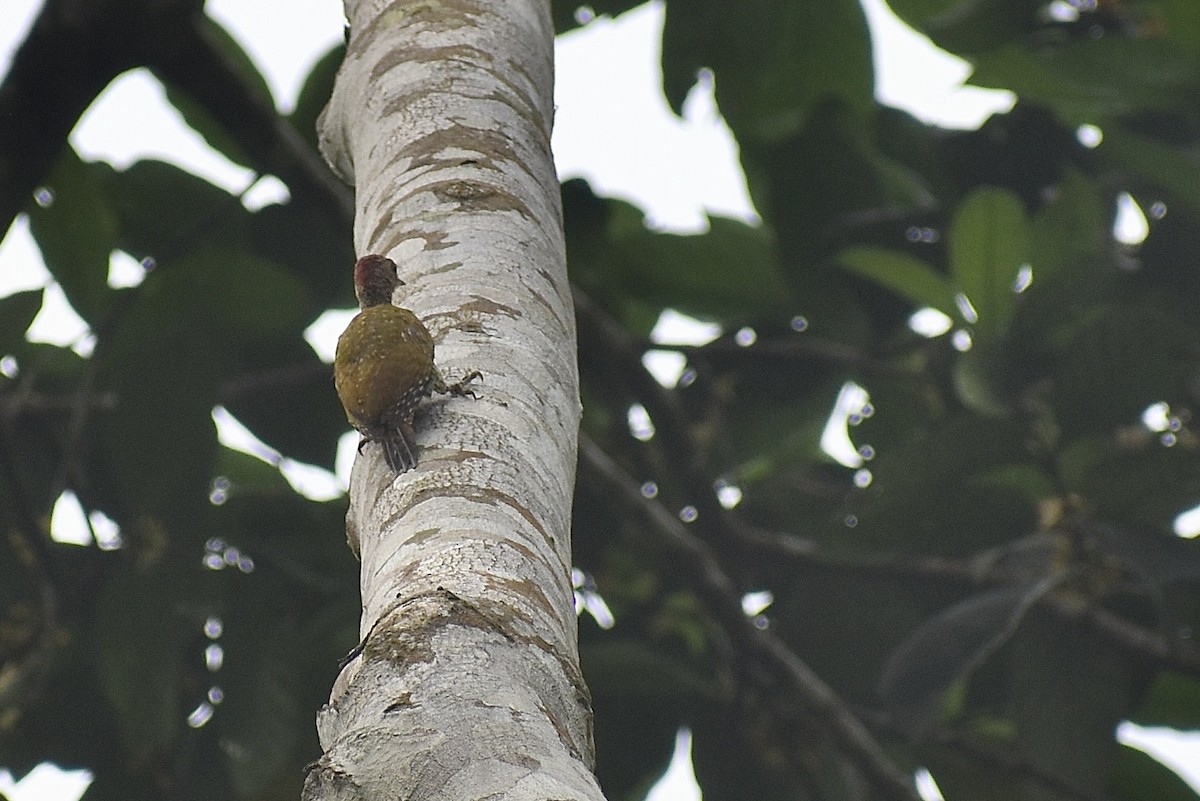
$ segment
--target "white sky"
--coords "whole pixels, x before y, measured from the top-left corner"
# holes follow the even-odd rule
[[[658,58],[663,12],[661,3],[653,2],[614,21],[602,18],[559,39],[554,148],[560,177],[586,176],[597,193],[636,201],[654,227],[683,231],[702,230],[706,213],[756,220],[737,162],[735,141],[714,107],[710,90],[695,89],[685,105],[683,120],[673,116],[661,96]],[[70,139],[86,159],[104,159],[121,168],[144,156],[171,160],[232,191],[244,191],[254,176],[211,150],[163,101],[161,87],[142,70],[117,80],[87,113]],[[861,0],[872,28],[879,100],[946,127],[976,128],[990,113],[1011,109],[1012,94],[961,86],[969,67],[902,25],[881,0]],[[207,11],[229,29],[262,69],[281,109],[290,110],[311,64],[343,37],[341,8],[338,0],[208,0]],[[48,285],[49,278],[23,221],[19,219],[0,244],[0,297],[22,289]],[[1200,789],[1200,739],[1156,732],[1145,734],[1126,724],[1121,739],[1149,749],[1190,776],[1193,785]],[[52,771],[39,770],[14,787],[11,776],[0,769],[0,789],[16,801],[74,801],[82,791],[79,773],[65,780]],[[87,332],[60,292],[52,289],[30,337],[62,344],[74,344]],[[7,71],[13,50],[24,37],[40,0],[0,0],[0,76]],[[296,467],[283,471],[296,483],[335,493],[348,475],[349,452],[339,459],[340,480]],[[676,759],[671,773],[683,777],[656,791],[654,801],[682,801],[698,797],[685,760]],[[269,184],[255,190],[259,203],[269,202],[280,193]],[[124,281],[130,267],[117,260],[112,277]],[[334,338],[342,326],[334,323],[323,336]],[[678,744],[681,755],[691,743],[682,735]]]

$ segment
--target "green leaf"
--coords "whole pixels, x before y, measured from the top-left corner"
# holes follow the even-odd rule
[[[1013,405],[1017,398],[1013,386],[1016,382],[1008,357],[1008,351],[1002,347],[992,337],[984,336],[975,338],[971,349],[957,356],[952,367],[953,385],[960,400],[973,411],[988,417],[1003,417],[1013,412]]]
[[[1189,397],[1193,374],[1190,363],[1195,334],[1191,326],[1177,317],[1172,308],[1161,302],[1135,302],[1130,298],[1103,306],[1091,306],[1063,336],[1063,343],[1055,349],[1053,372],[1054,382],[1049,396],[1060,424],[1070,437],[1074,432],[1106,432],[1110,426],[1134,424],[1150,403],[1162,401],[1174,404],[1185,404],[1184,398]]]
[[[715,72],[717,103],[742,145],[779,141],[798,133],[819,101],[832,95],[863,116],[873,107],[873,67],[868,30],[861,6],[854,0],[829,0],[818,4],[777,0],[732,4],[716,0],[693,0],[668,4],[663,36],[663,84],[669,104],[680,114],[684,99],[696,82],[698,69],[709,67]]]
[[[698,709],[710,702],[715,687],[691,665],[666,652],[652,642],[620,640],[605,635],[597,645],[583,649],[581,661],[597,713],[595,735],[598,749],[609,755],[598,764],[598,775],[610,797],[627,798],[646,791],[651,783],[664,771],[670,759],[676,731],[682,724],[686,709]]]
[[[253,167],[252,160],[238,141],[206,106],[171,85],[166,85],[167,100],[177,109],[191,128],[201,135],[210,146],[236,164]],[[207,15],[201,15],[200,22],[204,29],[202,33],[206,40],[222,52],[226,62],[233,65],[242,80],[264,103],[273,109],[274,103],[269,86],[251,58],[232,36],[220,25]]]
[[[1108,229],[1112,214],[1111,208],[1101,197],[1092,179],[1080,170],[1069,167],[1047,203],[1038,212],[1031,227],[1031,252],[1033,256],[1033,292],[1046,283],[1063,285],[1068,276],[1077,277],[1080,283],[1087,281],[1094,283],[1096,276],[1095,263],[1105,258],[1111,248],[1111,235]]]
[[[1004,330],[1012,314],[1016,296],[1014,288],[1019,270],[1028,260],[1029,227],[1021,201],[1015,194],[1003,189],[984,187],[973,191],[958,208],[948,232],[951,273],[958,288],[967,298],[979,317],[974,329],[984,336],[996,335]]]
[[[1123,443],[1107,431],[1096,436],[1075,438],[1059,455],[1059,470],[1066,490],[1084,499],[1102,517],[1148,528],[1154,531],[1169,532],[1176,516],[1195,504],[1200,492],[1200,454],[1185,446],[1165,447],[1151,434],[1142,434],[1142,442]],[[1175,539],[1163,537],[1143,545],[1154,569],[1149,578],[1165,582],[1189,573],[1192,581],[1200,574],[1200,561],[1194,552],[1200,544],[1189,540],[1183,545]],[[1177,550],[1191,546],[1193,554],[1185,561]],[[1139,435],[1126,429],[1133,439]]]
[[[778,479],[791,470],[803,471],[811,469],[813,464],[830,465],[834,461],[819,446],[829,408],[845,378],[840,375],[823,375],[813,371],[781,372],[775,375],[754,374],[745,376],[741,388],[744,398],[737,414],[725,423],[726,434],[731,442],[734,456],[739,461],[740,481]]]
[[[1014,490],[1026,496],[1034,503],[1054,497],[1060,489],[1056,483],[1054,478],[1043,466],[1031,464],[1006,464],[991,470],[981,472],[971,479],[971,483],[983,487]]]
[[[246,242],[247,221],[250,215],[235,196],[174,165],[152,160],[142,160],[123,171],[108,173],[108,188],[120,220],[120,247],[138,259],[150,257],[162,264],[201,243],[208,247],[220,245],[235,247]]]
[[[1013,637],[1032,606],[1054,587],[1054,579],[1024,585],[985,591],[950,607],[922,624],[892,653],[884,667],[880,679],[880,693],[886,705],[905,729],[918,736],[943,710],[943,704],[952,686],[967,679],[1002,646]]]
[[[281,473],[277,466],[270,464],[257,457],[224,446],[219,451],[215,468],[215,476],[228,484],[224,488],[222,504],[231,498],[245,495],[252,496],[282,495],[292,492],[291,487]]]
[[[319,116],[331,97],[336,76],[345,55],[346,48],[344,43],[339,43],[315,63],[304,82],[296,102],[296,107],[288,119],[293,126],[313,149],[317,150],[317,137],[316,124]]]
[[[1131,721],[1143,726],[1161,726],[1179,729],[1200,730],[1200,681],[1193,677],[1167,670],[1160,672],[1151,685],[1135,713],[1129,716]]]
[[[276,571],[286,576],[293,591],[309,588],[324,595],[344,597],[346,588],[356,586],[358,564],[346,543],[345,534],[346,499],[319,504],[300,495],[287,486],[273,489],[265,480],[260,483],[244,477],[251,471],[245,470],[232,475],[229,499],[215,511],[214,519],[219,523],[223,535],[251,553],[260,567]],[[345,650],[357,642],[357,635],[352,634]],[[354,607],[354,597],[345,597],[347,604]],[[349,618],[357,619],[354,609],[347,613]],[[327,643],[321,647],[335,647]],[[334,659],[344,654],[344,649]]]
[[[876,247],[858,246],[843,250],[838,257],[839,263],[850,271],[890,289],[918,305],[931,307],[949,316],[956,316],[955,289],[947,279],[926,262],[901,252]]]
[[[333,386],[331,367],[320,361],[310,347],[297,336],[249,340],[250,347],[238,349],[237,374],[227,382],[220,397],[223,405],[262,441],[287,456],[300,461],[333,469],[338,439],[350,429]]]
[[[771,627],[778,637],[797,653],[840,694],[847,699],[878,699],[878,685],[881,667],[909,633],[946,603],[946,597],[914,582],[885,580],[870,582],[871,592],[864,592],[864,581],[846,581],[846,575],[831,571],[811,571],[780,565],[780,580],[771,584],[776,600],[767,611]],[[857,564],[862,552],[851,546],[844,552],[848,564]],[[841,644],[845,635],[851,632],[855,643],[855,648],[847,649]],[[856,533],[843,527],[842,537]],[[794,488],[791,502],[796,505]]]
[[[300,339],[312,301],[299,279],[274,264],[243,251],[200,250],[171,261],[148,274],[121,325],[99,352],[101,386],[115,393],[119,401],[112,414],[101,421],[113,468],[127,486],[139,486],[138,501],[151,504],[164,515],[183,510],[185,502],[206,505],[216,450],[211,410],[228,388],[225,380],[258,388],[233,398],[260,397],[273,386],[254,379],[290,363],[271,360],[286,341],[292,353],[304,354],[310,363],[317,361]],[[311,412],[312,405],[295,403],[295,387],[282,380],[275,386],[274,402]],[[332,463],[332,434],[310,443],[321,450],[321,463]],[[342,423],[330,402],[323,407],[331,419],[328,428]],[[196,517],[193,513],[177,518],[181,525]],[[303,428],[291,436],[305,437]]]
[[[263,790],[289,764],[301,730],[312,711],[302,709],[299,697],[299,667],[303,664],[304,650],[294,631],[285,626],[273,630],[257,626],[253,638],[237,637],[232,624],[227,630],[231,635],[224,638],[228,661],[220,676],[226,699],[217,713],[224,755],[233,783],[243,797],[252,797]]]
[[[72,307],[94,329],[104,320],[113,298],[107,282],[111,251],[117,246],[118,220],[101,179],[109,170],[106,165],[95,165],[82,162],[72,149],[67,148],[44,183],[53,198],[48,206],[33,205],[29,210],[30,228],[50,272],[62,287]]]
[[[1181,587],[1194,587],[1200,584],[1200,540],[1176,536],[1163,525],[1159,531],[1127,530],[1112,525],[1094,524],[1086,529],[1089,545],[1138,575],[1141,580],[1152,583],[1156,591],[1166,595],[1178,592]],[[1188,462],[1194,476],[1198,458],[1185,458],[1170,465],[1187,469]],[[1196,491],[1200,491],[1200,481],[1186,481]],[[1160,501],[1161,505],[1170,508],[1170,501]],[[1169,464],[1173,461],[1164,459]]]
[[[300,338],[316,307],[307,289],[298,277],[278,264],[245,251],[203,247],[171,264],[170,271],[179,277],[177,291],[185,294],[180,300],[185,304],[199,304],[199,310],[180,311],[205,328],[235,344],[239,342],[255,346],[242,338],[249,336],[280,336]],[[179,301],[170,299],[172,305]]]
[[[852,798],[856,793],[845,784],[857,784],[862,781],[844,756],[833,750],[827,738],[804,735],[805,725],[798,723],[781,730],[772,730],[772,717],[751,706],[756,714],[736,713],[726,705],[715,705],[706,714],[691,723],[693,736],[693,768],[704,797],[711,800],[752,799],[759,801],[792,801],[805,798]],[[801,752],[797,760],[812,766],[811,771],[799,772],[790,769],[794,763],[780,753],[784,750]],[[747,704],[766,704],[770,702],[755,699]]]
[[[962,411],[947,418],[944,412],[934,415],[928,425],[916,425],[890,435],[894,439],[876,442],[872,434],[893,415],[916,417],[912,409],[893,410],[881,394],[875,415],[862,428],[862,440],[855,429],[855,442],[878,445],[874,458],[866,466],[874,478],[867,491],[844,496],[815,533],[804,527],[807,536],[820,537],[823,547],[855,550],[871,548],[893,554],[967,556],[994,547],[1037,529],[1037,501],[1028,488],[984,480],[991,470],[1004,466],[1024,464],[1029,461],[1023,426],[1015,417],[991,418]],[[795,489],[785,495],[776,525],[791,529],[796,512]],[[858,522],[849,536],[843,521],[848,513]],[[848,472],[841,480],[850,485]]]
[[[108,464],[97,479],[110,486],[111,497],[129,498],[129,487],[138,488],[131,500],[142,510],[172,521],[171,531],[196,529],[199,510],[208,507],[207,496],[217,444],[211,413],[220,379],[231,365],[221,345],[230,332],[214,329],[206,297],[195,292],[188,271],[166,267],[150,272],[116,327],[97,350],[97,388],[114,394],[116,402],[110,413],[98,419],[98,445]]]
[[[1088,37],[1034,50],[1026,45],[1008,45],[976,58],[970,84],[1011,90],[1024,99],[1037,101],[1055,110],[1059,117],[1069,124],[1092,123],[1141,110],[1160,109],[1186,112],[1192,109],[1196,86],[1200,83],[1200,62],[1193,55],[1157,38],[1108,35],[1095,38]]]
[[[1193,55],[1200,55],[1200,6],[1190,0],[1162,0],[1152,6],[1145,21],[1154,26],[1175,46],[1191,51]]]
[[[1179,775],[1145,752],[1130,746],[1120,745],[1117,750],[1107,788],[1112,798],[1122,801],[1142,801],[1147,798],[1156,801],[1197,801],[1200,797],[1190,784]]]
[[[1115,121],[1104,125],[1104,139],[1097,151],[1105,162],[1125,172],[1125,180],[1134,185],[1147,182],[1169,192],[1189,207],[1191,214],[1200,213],[1200,150],[1194,146],[1182,147],[1137,133]]]
[[[1112,731],[1127,713],[1137,682],[1133,654],[1111,646],[1096,629],[1046,614],[1030,614],[1013,644],[1008,686],[1012,716],[1017,728],[1021,755],[1036,766],[1089,794],[1103,792],[1117,748]]]
[[[718,217],[710,218],[710,230],[704,234],[686,235],[656,233],[646,229],[639,213],[628,207],[616,207],[609,226],[611,270],[606,279],[627,298],[645,301],[656,309],[671,307],[692,315],[730,322],[740,322],[790,312],[795,306],[777,267],[771,239],[766,231],[735,220]]]
[[[718,691],[710,678],[698,672],[695,666],[651,644],[638,640],[623,640],[611,637],[604,637],[602,646],[592,648],[587,651],[586,672],[589,683],[603,688],[606,693],[649,697],[680,696],[692,698],[697,704],[713,697]]]
[[[25,569],[23,556],[19,552],[20,545],[15,538],[5,538],[0,544],[0,609],[16,609],[18,605],[36,604],[38,589],[35,576]],[[11,505],[11,499],[8,494],[0,497],[0,520],[11,530],[16,530],[18,526],[15,509]]]
[[[43,293],[42,288],[15,293],[0,299],[0,356],[12,353],[14,349],[25,342],[25,334],[33,320],[41,309]]]
[[[87,362],[69,347],[61,347],[45,343],[27,342],[15,342],[14,353],[18,358],[19,369],[27,374],[34,373],[39,388],[45,392],[67,393],[78,388],[82,376],[87,367]]]
[[[0,345],[0,356],[11,355],[16,359],[18,372],[13,380],[0,375],[0,407],[8,421],[0,441],[0,458],[9,460],[10,472],[0,482],[0,520],[7,519],[12,526],[29,531],[29,514],[48,514],[62,489],[61,476],[69,447],[79,451],[79,444],[66,424],[68,407],[60,409],[46,408],[60,399],[78,401],[87,398],[78,391],[89,371],[89,363],[69,348],[40,343],[17,341],[11,351]],[[13,566],[28,569],[27,561],[19,559]],[[3,304],[0,300],[0,321],[4,321]]]
[[[355,259],[351,238],[324,209],[314,204],[294,200],[285,204],[271,204],[250,215],[249,223],[254,253],[279,265],[305,282],[313,302],[307,313],[314,317],[329,306],[350,307],[356,305],[352,290],[352,269]]]
[[[897,164],[879,150],[872,129],[852,107],[836,98],[825,98],[814,107],[814,116],[799,134],[768,147],[742,145],[742,157],[751,193],[764,218],[765,226],[776,234],[781,262],[789,275],[828,262],[843,247],[864,242],[864,234],[875,226],[874,220],[894,218],[905,212],[929,209],[937,204],[916,173]]]
[[[1025,37],[1043,25],[1042,15],[1044,3],[1039,0],[889,0],[889,7],[902,19],[915,29],[926,33],[939,47],[961,55],[984,53],[1010,41]]]
[[[95,644],[100,683],[109,702],[116,711],[125,746],[136,761],[145,761],[168,749],[183,728],[185,712],[180,703],[183,662],[184,623],[177,611],[180,575],[167,576],[163,570],[138,571],[127,569],[109,579],[95,606]]]

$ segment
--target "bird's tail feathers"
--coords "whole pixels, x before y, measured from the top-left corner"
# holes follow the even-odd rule
[[[414,436],[411,426],[401,424],[401,426],[394,428],[388,428],[382,439],[385,460],[395,473],[402,473],[413,468],[417,464]]]

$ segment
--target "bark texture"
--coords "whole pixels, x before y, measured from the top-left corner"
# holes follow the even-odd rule
[[[346,1],[351,33],[346,60],[318,129],[324,155],[356,189],[355,251],[390,255],[407,285],[398,301],[418,314],[435,337],[438,365],[449,382],[478,368],[477,398],[434,399],[416,414],[419,465],[394,480],[376,445],[364,447],[352,472],[348,538],[362,559],[363,648],[341,673],[317,723],[325,755],[309,770],[304,798],[515,799],[601,798],[593,777],[589,700],[579,669],[570,567],[570,516],[580,412],[573,312],[565,268],[559,189],[548,144],[552,119],[553,29],[545,0]]]

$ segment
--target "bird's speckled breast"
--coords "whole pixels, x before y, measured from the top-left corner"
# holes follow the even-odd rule
[[[358,314],[339,337],[334,369],[336,389],[352,425],[361,428],[379,426],[387,412],[403,399],[414,401],[427,394],[433,375],[434,344],[428,330],[412,312],[389,304],[369,307]]]

